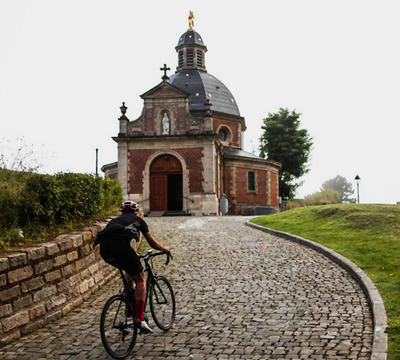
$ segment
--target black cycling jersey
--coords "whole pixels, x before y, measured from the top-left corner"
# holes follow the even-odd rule
[[[118,268],[120,268],[132,275],[136,275],[143,270],[139,257],[129,244],[132,239],[139,241],[140,237],[140,233],[145,234],[149,232],[146,222],[132,212],[125,212],[118,217],[110,221],[104,230],[99,233],[96,243],[100,243],[100,253],[103,259],[108,263]]]
[[[145,234],[149,231],[148,227],[146,223],[143,219],[139,217],[133,212],[124,212],[118,217],[112,220],[107,224],[106,228],[99,232],[95,245],[99,244],[104,243],[111,240],[125,240],[129,242],[133,239],[139,242],[140,238],[140,233]]]

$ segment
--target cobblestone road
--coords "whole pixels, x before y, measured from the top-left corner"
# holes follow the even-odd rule
[[[177,316],[175,325],[169,332],[164,333],[155,328],[155,334],[139,337],[131,359],[305,359],[369,359],[372,343],[372,319],[365,297],[361,289],[346,272],[322,255],[304,247],[245,226],[243,217],[209,218],[151,218],[147,219],[153,233],[164,243],[173,247],[174,259],[167,268],[160,264],[157,268],[170,279],[176,292],[177,304]],[[99,319],[102,305],[109,296],[118,290],[118,281],[101,290],[80,307],[56,322],[18,341],[0,349],[0,359],[109,359],[102,346],[99,334]]]

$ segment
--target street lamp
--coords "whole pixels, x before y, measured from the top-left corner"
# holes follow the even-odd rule
[[[356,175],[355,179],[357,186],[357,202],[359,205],[359,185],[361,178],[360,179],[359,175]]]

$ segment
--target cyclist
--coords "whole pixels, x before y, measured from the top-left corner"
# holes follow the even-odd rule
[[[133,281],[135,284],[135,316],[138,324],[143,333],[152,333],[153,331],[144,320],[144,312],[146,296],[146,287],[145,276],[139,256],[136,252],[130,245],[131,240],[134,239],[138,242],[140,238],[140,232],[142,233],[150,246],[157,250],[164,251],[166,254],[171,255],[171,249],[164,246],[152,236],[145,221],[138,216],[139,208],[136,202],[130,201],[124,201],[121,206],[121,210],[122,214],[108,223],[105,229],[101,231],[98,235],[95,245],[100,244],[100,254],[105,261],[115,267],[123,269],[128,274],[127,279],[130,287],[133,287]]]

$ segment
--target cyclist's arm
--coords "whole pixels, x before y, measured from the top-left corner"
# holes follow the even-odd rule
[[[158,250],[163,251],[169,255],[171,254],[171,252],[170,248],[164,246],[154,238],[150,232],[148,232],[143,234],[150,246],[154,249]]]

